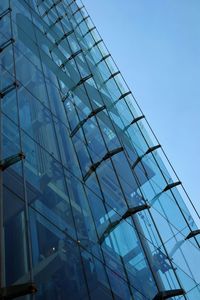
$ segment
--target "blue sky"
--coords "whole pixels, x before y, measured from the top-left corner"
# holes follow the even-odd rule
[[[200,0],[99,0],[83,0],[85,5],[106,44],[142,109],[174,167],[194,203],[200,212],[200,137]]]

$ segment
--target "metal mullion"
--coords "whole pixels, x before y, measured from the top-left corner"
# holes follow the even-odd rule
[[[0,172],[0,286],[1,288],[5,287],[6,282],[5,275],[6,268],[5,263],[5,252],[4,233],[4,204],[3,185],[3,175],[1,170]],[[0,101],[0,135],[1,133],[0,140],[0,159],[2,159],[3,147],[3,129],[2,110],[2,101]],[[9,17],[9,23],[10,27],[9,27],[12,37],[12,29],[11,14]],[[12,45],[12,50],[13,64],[14,66],[14,58],[13,47]],[[7,11],[7,12],[11,12],[10,2],[9,0],[9,7]],[[14,76],[16,80],[16,73],[14,69]],[[7,14],[8,13],[4,14],[7,15]]]
[[[5,268],[4,247],[4,225],[3,218],[4,214],[3,199],[3,175],[1,171],[0,172],[0,287],[2,288],[4,285],[5,279],[4,281],[5,273]],[[3,140],[2,142],[3,136],[3,129],[2,110],[2,101],[0,101],[0,159],[2,159],[3,147]],[[1,79],[0,82],[1,84]]]
[[[33,274],[32,247],[30,232],[29,221],[29,213],[28,202],[26,185],[25,172],[25,168],[23,160],[21,164],[22,168],[23,186],[24,193],[25,211],[24,216],[25,214],[25,220],[26,244],[26,250],[28,253],[27,263],[28,265],[28,271],[30,274],[30,279],[33,283],[33,278],[34,278]],[[23,150],[22,147],[22,139],[20,122],[19,105],[18,93],[16,89],[17,114],[18,124],[19,136],[19,140],[21,151]],[[16,59],[15,49],[13,45],[12,44],[13,53],[13,57],[14,75],[16,81],[16,70],[15,57]],[[12,19],[11,22],[11,34],[13,37],[13,32]],[[10,18],[11,20],[11,16],[10,14]],[[8,1],[11,2],[11,0]]]

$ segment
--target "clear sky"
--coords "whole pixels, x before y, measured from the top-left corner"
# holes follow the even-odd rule
[[[83,0],[88,11],[129,86],[133,92],[142,109],[174,167],[194,203],[200,213],[200,94],[200,0]]]

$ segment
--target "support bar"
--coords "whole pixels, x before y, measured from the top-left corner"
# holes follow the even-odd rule
[[[75,29],[79,26],[90,17],[89,15],[85,17],[78,23],[77,24],[75,27]]]
[[[127,96],[131,94],[131,91],[130,91],[128,92],[127,92],[123,94],[116,100],[109,105],[108,109],[112,109],[118,102],[119,101],[123,99]],[[128,127],[130,126],[129,124]]]
[[[73,16],[78,12],[82,10],[85,6],[83,4],[80,8],[79,6],[78,9],[74,12],[72,13],[72,17]]]
[[[5,42],[4,43],[0,45],[0,53],[6,48],[15,42],[16,41],[12,38],[11,38]]]
[[[159,193],[151,200],[151,204],[152,206],[155,202],[160,196],[163,192],[167,192],[169,190],[177,186],[183,184],[179,181],[176,182],[168,184],[160,193]]]
[[[13,285],[8,287],[1,288],[0,291],[0,299],[2,300],[13,299],[15,298],[24,296],[30,294],[34,294],[38,291],[37,290],[35,283],[31,282],[26,283],[17,285]]]
[[[129,91],[121,95],[118,99],[119,100],[120,100],[131,94],[131,91]]]
[[[88,80],[93,77],[93,74],[90,74],[86,76],[85,77],[80,79],[80,81],[73,87],[68,91],[66,95],[62,97],[62,102],[66,102],[65,101],[72,93],[76,88]]]
[[[90,50],[94,47],[101,43],[102,41],[103,43],[103,39],[101,39],[99,40],[93,44],[91,48],[89,48]]]
[[[109,78],[104,81],[103,84],[107,83],[109,80],[113,78],[119,74],[120,74],[120,71],[118,71],[114,73],[109,76]],[[108,54],[109,56],[111,55],[109,54]]]
[[[99,162],[95,163],[94,164],[90,166],[89,170],[88,170],[83,178],[84,181],[86,181],[95,170],[96,172],[96,170],[101,163],[109,158],[110,158],[115,155],[118,154],[118,153],[123,151],[125,149],[122,147],[120,147],[113,150],[109,151],[108,152]]]
[[[111,56],[111,54],[108,54],[104,56],[100,59],[101,60],[97,62],[96,65],[97,66],[102,62]]]
[[[183,184],[179,181],[175,182],[172,183],[167,185],[163,191],[164,192],[165,192],[177,186]]]
[[[133,120],[130,124],[125,127],[124,126],[123,132],[124,132],[132,125],[136,123],[142,119],[146,118],[144,117],[146,116],[142,115],[138,117]]]
[[[86,35],[95,29],[97,28],[95,26],[91,28],[83,35],[83,37],[84,39]]]
[[[19,87],[19,83],[16,81],[14,82],[8,86],[4,88],[4,89],[0,91],[0,98],[2,98],[10,92],[16,88]]]
[[[170,290],[159,292],[158,293],[153,299],[154,300],[162,300],[170,298],[177,296],[185,295],[185,291],[182,289],[177,289],[173,290]]]
[[[0,14],[0,20],[5,16],[13,10],[10,8],[7,9]]]
[[[117,148],[107,152],[107,153],[102,159],[102,161],[104,161],[119,153],[123,151],[123,147],[118,147],[120,148]]]
[[[12,165],[20,161],[21,160],[25,159],[25,156],[23,152],[21,152],[15,155],[13,155],[7,158],[0,161],[0,171],[3,171]]]
[[[196,229],[198,230],[191,231],[185,239],[186,240],[190,239],[190,238],[194,237],[199,234],[200,234],[200,229]]]
[[[92,49],[100,43],[104,41],[101,39],[97,41],[84,52],[87,53],[91,51]]]
[[[137,213],[146,209],[148,209],[151,207],[147,204],[144,204],[139,206],[131,208],[130,208],[122,215],[120,219],[109,224],[107,228],[105,230],[102,235],[99,239],[99,243],[102,244],[105,239],[120,223],[124,220]]]
[[[52,10],[52,8],[56,7],[58,4],[62,2],[62,0],[59,0],[57,1],[50,6],[49,9],[46,10],[41,17],[43,18],[47,15],[49,15],[47,14],[51,11],[49,10]]]
[[[101,107],[99,107],[90,113],[87,117],[80,121],[78,125],[76,126],[72,132],[71,131],[70,137],[73,137],[77,132],[87,121],[87,120],[91,118],[97,114],[105,109],[107,107],[104,105]]]
[[[61,68],[65,67],[65,66],[69,61],[73,59],[78,55],[83,52],[81,48],[80,50],[79,50],[74,53],[60,65]]]
[[[76,0],[72,0],[66,7],[67,8],[71,6],[75,1],[76,3]]]
[[[51,10],[51,9],[55,7],[60,3],[63,1],[61,0],[56,1],[54,4],[51,5],[47,11],[45,11],[43,15],[41,15],[42,18],[46,16]]]
[[[81,85],[88,80],[93,77],[93,74],[89,74],[89,75],[83,78],[81,78],[81,79],[76,85],[73,89],[72,87],[72,90],[76,89],[77,87]]]
[[[72,30],[66,33],[64,33],[64,34],[59,40],[55,42],[56,47],[57,46],[66,38],[73,33],[74,33],[74,30]]]
[[[45,33],[46,35],[49,31],[50,30],[58,23],[65,17],[67,16],[67,13],[63,14],[63,15],[58,17],[55,21],[55,22],[51,24]]]
[[[138,157],[132,166],[132,169],[134,169],[139,162],[147,155],[150,153],[151,153],[161,147],[161,146],[159,143],[158,145],[151,147],[141,156]]]

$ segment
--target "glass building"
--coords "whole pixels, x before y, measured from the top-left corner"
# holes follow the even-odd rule
[[[199,215],[188,196],[151,129],[82,3],[78,1],[66,0],[1,0],[0,5],[0,103],[1,107],[0,174],[1,178],[0,219],[0,255],[1,281],[0,299],[43,300],[82,300],[86,299],[99,300],[137,300],[182,299],[195,300],[200,299],[200,244],[199,231],[193,219],[199,220]]]

